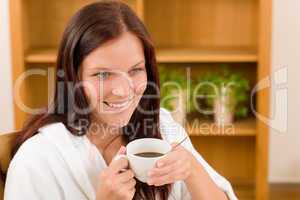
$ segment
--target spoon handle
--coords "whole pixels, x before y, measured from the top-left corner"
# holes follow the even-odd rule
[[[182,139],[179,143],[172,147],[172,149],[168,152],[167,153],[171,152],[173,150],[185,141],[188,137],[187,135],[184,139]]]
[[[173,147],[173,149],[174,149],[185,141],[188,137],[187,135],[186,137]]]

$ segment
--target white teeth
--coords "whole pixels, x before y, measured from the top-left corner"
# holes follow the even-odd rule
[[[115,104],[107,102],[110,107],[115,108],[121,108],[127,105],[131,100],[126,102],[125,102],[121,104]]]
[[[114,108],[120,108],[125,106],[126,104],[126,102],[122,104],[115,104],[109,103],[110,106]]]

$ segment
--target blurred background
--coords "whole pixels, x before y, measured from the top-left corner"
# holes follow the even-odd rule
[[[231,182],[240,200],[292,200],[300,199],[300,153],[299,149],[300,139],[297,123],[299,119],[300,95],[296,88],[299,84],[300,64],[299,54],[300,50],[300,1],[288,0],[123,0],[132,7],[144,22],[152,36],[156,48],[161,84],[161,106],[171,110],[174,118],[184,126],[191,138],[194,145],[207,161],[221,174]],[[0,134],[4,136],[20,128],[28,116],[16,102],[23,102],[27,107],[36,108],[46,105],[53,91],[52,78],[58,44],[63,30],[69,18],[81,7],[94,1],[90,0],[0,0],[0,98],[1,115]],[[31,75],[23,80],[20,88],[16,89],[20,76],[29,69],[39,69],[44,75]],[[169,81],[175,82],[179,87],[166,86]],[[228,90],[223,87],[229,84],[234,85]],[[170,94],[174,98],[166,99]]]

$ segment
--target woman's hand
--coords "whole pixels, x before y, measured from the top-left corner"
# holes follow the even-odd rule
[[[134,174],[132,170],[128,169],[128,161],[124,158],[120,158],[122,159],[115,160],[110,163],[109,167],[103,170],[100,175],[99,185],[97,191],[97,195],[96,199],[99,200],[118,200],[122,199],[127,200],[132,200],[134,196],[135,192],[135,186],[136,182],[134,178]],[[119,151],[118,154],[125,154],[126,150],[126,148],[122,146]]]
[[[184,181],[187,186],[187,188],[191,195],[192,199],[214,199],[223,200],[227,199],[226,194],[220,189],[216,185],[202,166],[192,154],[182,146],[179,145],[171,152],[163,158],[159,160],[156,164],[157,166],[152,169],[149,173],[149,177],[148,184],[150,185],[161,186],[161,185],[173,183],[180,180]],[[174,146],[175,142],[171,145]]]
[[[157,162],[155,167],[150,171],[149,172],[148,176],[149,176],[148,184],[151,185],[159,186],[172,183],[179,180],[186,180],[191,175],[193,168],[194,161],[195,159],[193,155],[181,145],[179,145],[173,150],[164,157]],[[173,147],[178,143],[172,143],[172,147]]]

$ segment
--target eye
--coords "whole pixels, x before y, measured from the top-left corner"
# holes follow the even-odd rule
[[[102,79],[105,79],[110,75],[112,74],[109,72],[99,72],[93,75],[96,76],[97,76]]]
[[[144,68],[140,67],[141,68],[135,68],[130,71],[131,74],[133,74],[144,71]]]

